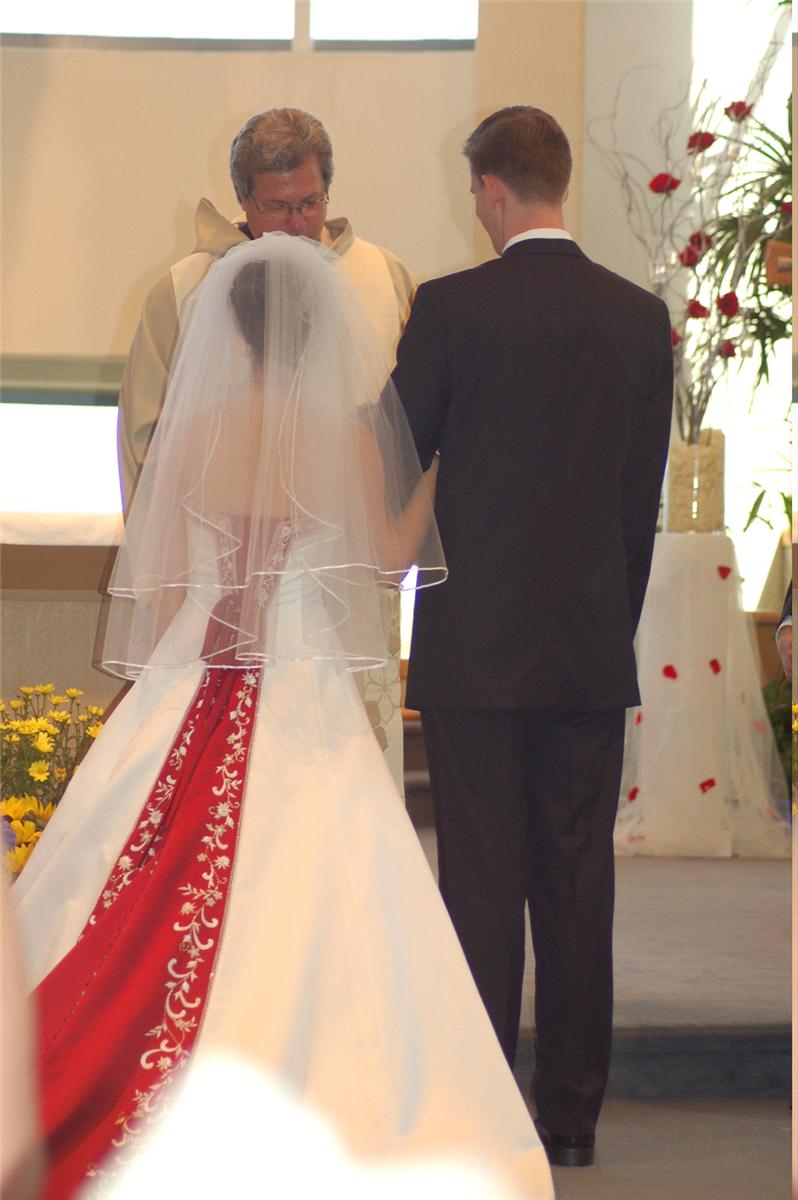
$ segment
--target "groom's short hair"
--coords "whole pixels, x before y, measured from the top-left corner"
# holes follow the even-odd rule
[[[544,111],[530,106],[516,105],[501,109],[485,118],[465,142],[463,151],[475,176],[493,175],[509,186],[519,199],[525,202],[561,203],[565,196],[572,171],[572,155],[567,137],[555,119]]]

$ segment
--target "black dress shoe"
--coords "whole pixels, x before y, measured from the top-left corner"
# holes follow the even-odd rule
[[[587,1135],[580,1137],[573,1137],[551,1133],[535,1120],[535,1126],[551,1166],[589,1166],[594,1163],[595,1153],[595,1139],[593,1135]]]

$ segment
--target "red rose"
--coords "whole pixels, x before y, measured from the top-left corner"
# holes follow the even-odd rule
[[[672,327],[671,333],[672,347],[675,348],[683,341],[683,337],[680,335],[676,329]]]
[[[780,210],[783,215],[791,217],[792,215],[792,201],[783,201],[780,206]]]
[[[728,340],[721,343],[719,348],[719,352],[722,358],[727,359],[736,356],[736,350],[734,342]]]
[[[734,123],[742,123],[751,113],[753,108],[753,104],[748,104],[742,100],[737,100],[724,108],[724,112]]]
[[[740,123],[746,119],[752,112],[753,105],[741,100],[737,100],[724,108],[724,112],[734,123]]]
[[[699,231],[692,234],[689,239],[689,244],[696,249],[699,253],[704,254],[713,244],[713,240],[711,236]]]
[[[648,185],[649,189],[656,194],[666,194],[672,192],[680,185],[681,181],[668,173],[664,172],[658,174],[652,178]]]
[[[733,290],[717,298],[716,305],[720,312],[727,318],[733,318],[739,311],[739,301],[737,295]]]
[[[683,266],[688,267],[694,267],[700,260],[701,256],[697,250],[692,246],[688,245],[679,253],[678,257]]]
[[[687,316],[694,318],[704,318],[708,316],[709,310],[697,300],[691,300],[687,305]]]
[[[687,145],[688,153],[693,154],[700,152],[709,148],[716,141],[715,136],[708,132],[704,131],[698,131],[690,135]]]

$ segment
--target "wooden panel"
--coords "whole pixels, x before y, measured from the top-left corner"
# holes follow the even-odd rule
[[[116,552],[116,547],[88,546],[53,546],[3,545],[0,549],[0,582],[4,590],[24,590],[43,591],[62,590],[99,591],[108,580]]]

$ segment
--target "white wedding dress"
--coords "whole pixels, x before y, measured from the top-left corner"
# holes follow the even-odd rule
[[[33,987],[83,945],[81,933],[110,919],[137,870],[130,862],[131,830],[180,838],[181,815],[159,810],[159,788],[196,733],[195,695],[204,681],[235,678],[226,743],[236,749],[248,721],[248,766],[227,771],[228,792],[214,791],[196,828],[217,838],[215,868],[230,875],[223,902],[200,913],[213,961],[188,1065],[229,1050],[266,1068],[334,1126],[350,1151],[367,1159],[449,1154],[483,1160],[514,1181],[521,1195],[543,1200],[554,1195],[548,1162],[479,998],[429,868],[365,716],[353,678],[330,659],[316,657],[301,643],[309,606],[325,606],[323,591],[309,574],[291,568],[300,548],[295,544],[269,604],[269,619],[278,623],[279,662],[254,671],[205,670],[202,664],[147,670],[112,715],[71,784],[12,893]],[[88,1173],[112,1175],[158,1110],[159,1094],[182,1054],[153,1056],[152,1031],[125,1018],[121,1027],[156,1081],[145,1095],[139,1087],[134,1121],[120,1099],[114,1121],[124,1132],[110,1156]],[[200,653],[208,617],[187,600],[155,653],[172,662],[177,641]],[[187,943],[178,936],[174,955],[164,952],[147,970],[156,994],[171,993]],[[162,933],[146,925],[125,952],[130,966]],[[71,1051],[77,1056],[102,1053],[90,1023]],[[116,975],[113,1000],[125,1007],[125,988],[141,993],[142,982]],[[222,830],[232,797],[238,812],[237,844]],[[207,866],[209,838],[198,838],[189,856]],[[158,858],[158,837],[140,862],[143,875]],[[185,877],[170,880],[180,915],[179,895],[190,894]],[[178,927],[157,902],[167,938]],[[71,1195],[62,1183],[45,1196]]]

